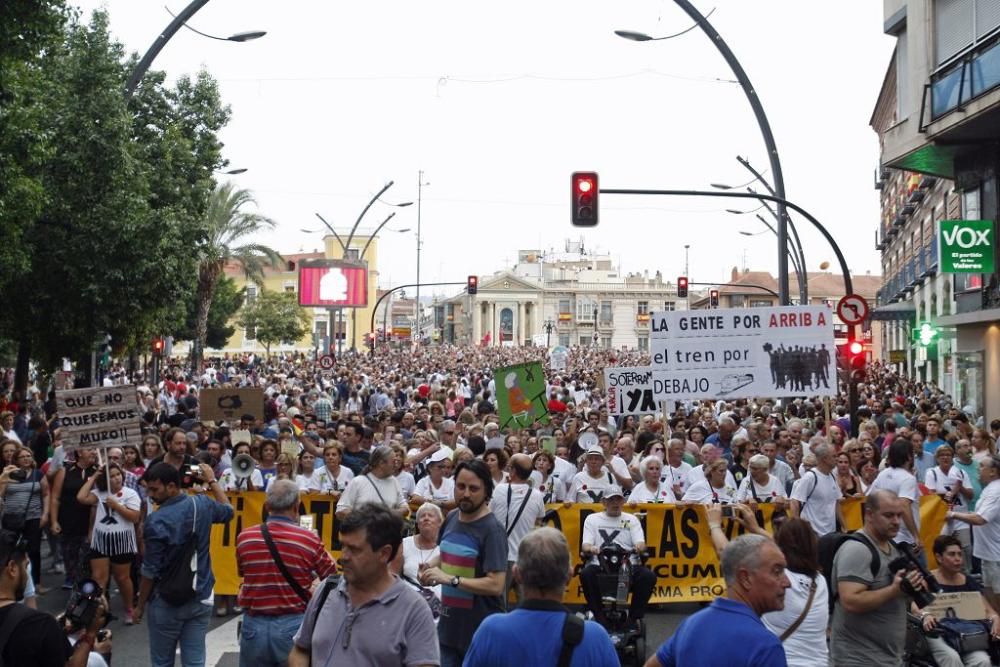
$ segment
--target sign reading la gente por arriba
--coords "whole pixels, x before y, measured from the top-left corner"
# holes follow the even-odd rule
[[[995,269],[995,237],[994,222],[989,220],[944,220],[939,223],[939,236],[940,270],[944,273],[992,273]]]

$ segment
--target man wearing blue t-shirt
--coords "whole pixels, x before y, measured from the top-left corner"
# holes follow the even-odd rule
[[[778,637],[766,628],[759,617],[765,613],[783,609],[785,591],[790,585],[785,569],[786,559],[773,541],[761,535],[744,535],[729,543],[721,553],[721,566],[727,589],[727,598],[718,598],[708,607],[686,619],[671,638],[667,640],[647,662],[645,667],[715,667],[782,667],[787,665],[784,649]],[[705,641],[718,633],[720,628],[724,628],[725,641]]]
[[[533,530],[519,544],[513,575],[523,592],[523,601],[518,608],[507,614],[495,614],[487,617],[476,630],[462,667],[492,666],[525,667],[529,665],[556,665],[564,648],[563,631],[568,612],[561,602],[565,587],[571,575],[570,554],[565,536],[554,528],[549,527]],[[601,667],[619,662],[609,636],[601,625],[593,621],[576,621],[583,624],[582,638],[572,649],[569,665],[573,667]]]

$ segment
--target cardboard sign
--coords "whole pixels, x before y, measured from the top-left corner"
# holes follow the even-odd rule
[[[931,614],[938,618],[943,618],[947,616],[970,620],[979,620],[987,617],[981,594],[974,592],[947,592],[936,594],[935,601],[921,610]]]
[[[252,415],[257,419],[263,419],[264,409],[263,389],[258,387],[247,387],[243,388],[206,388],[199,393],[200,419],[207,421],[239,421],[243,415]]]
[[[494,370],[494,376],[496,381],[497,403],[501,428],[528,428],[536,422],[546,424],[549,420],[546,399],[546,382],[543,368],[541,362],[531,362]]]
[[[140,446],[142,441],[141,424],[141,415],[138,405],[136,387],[131,385],[56,391],[56,403],[65,452],[80,447],[97,447],[102,448],[127,445]]]

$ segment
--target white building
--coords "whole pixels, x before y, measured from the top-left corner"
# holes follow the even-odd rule
[[[659,270],[651,277],[647,272],[622,275],[608,255],[588,253],[582,243],[568,242],[564,253],[521,250],[515,267],[487,276],[479,276],[477,295],[468,295],[464,292],[438,303],[435,321],[440,329],[440,340],[447,342],[518,346],[527,344],[598,345],[605,347],[648,349],[649,312],[686,309],[689,301],[678,297],[675,283],[665,281]]]

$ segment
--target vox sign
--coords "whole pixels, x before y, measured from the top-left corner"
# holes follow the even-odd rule
[[[994,222],[987,220],[944,220],[939,223],[940,270],[944,273],[992,273],[995,268],[995,239]]]

